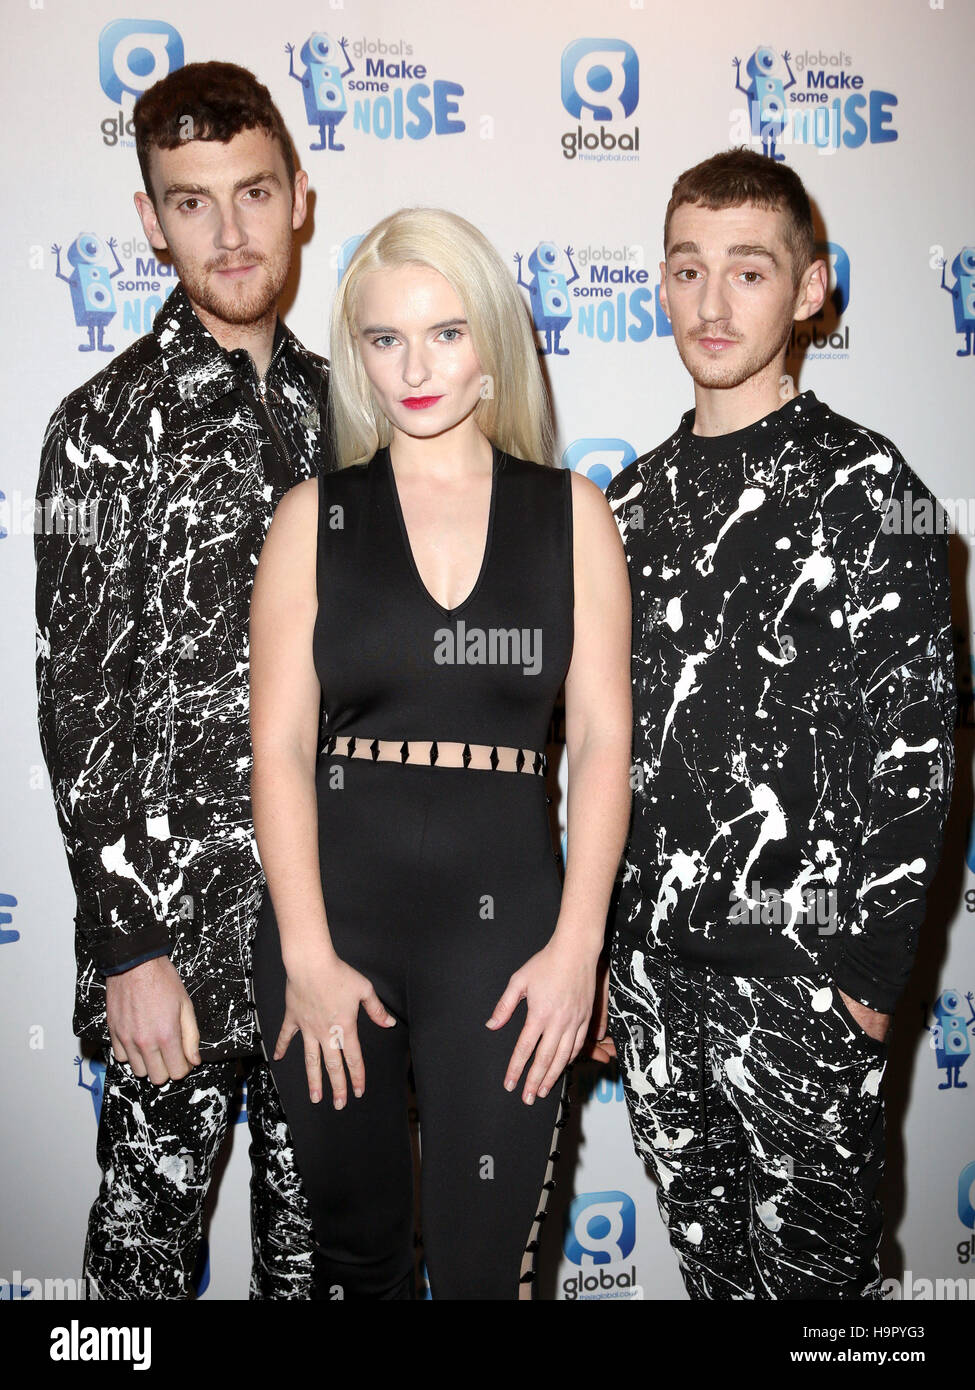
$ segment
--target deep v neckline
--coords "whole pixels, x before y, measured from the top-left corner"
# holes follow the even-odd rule
[[[471,590],[463,600],[452,608],[446,608],[436,600],[425,583],[419,571],[403,513],[388,445],[382,450],[386,470],[406,556],[417,586],[430,604],[441,614],[449,618],[467,608],[477,595],[488,568],[492,546],[500,470],[501,452],[492,442],[493,466],[488,521],[480,568]]]

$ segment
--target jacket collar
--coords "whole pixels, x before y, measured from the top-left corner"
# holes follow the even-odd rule
[[[168,373],[173,377],[181,399],[197,406],[204,406],[246,385],[254,383],[253,362],[245,349],[224,350],[202,322],[193,308],[182,285],[178,283],[154,319],[153,330]],[[272,352],[272,363],[289,349],[293,336],[277,317]]]

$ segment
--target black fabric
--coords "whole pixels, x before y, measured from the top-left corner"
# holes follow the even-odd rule
[[[322,1103],[310,1103],[300,1036],[272,1069],[293,1136],[317,1240],[316,1270],[321,1298],[403,1298],[413,1263],[413,1184],[407,1110],[407,1068],[411,1056],[422,1132],[422,1239],[434,1298],[515,1299],[552,1146],[563,1083],[529,1107],[503,1087],[506,1065],[526,1016],[523,1003],[503,1031],[484,1027],[511,974],[551,938],[562,892],[542,778],[513,773],[322,756],[317,771],[320,866],[330,935],[339,956],[367,976],[399,1023],[384,1031],[359,1012],[358,1029],[365,1060],[365,1095],[335,1112],[326,1076]],[[440,739],[544,748],[553,701],[568,668],[572,630],[570,477],[496,452],[491,522],[480,578],[469,599],[448,615],[421,586],[398,514],[387,454],[320,479],[319,606],[314,652],[331,733],[406,740]],[[541,661],[537,674],[511,663],[452,664],[434,660],[439,628],[458,634],[461,620],[471,629],[539,629]],[[255,994],[266,1052],[272,1053],[284,1012],[285,976],[273,906],[265,896],[255,944]]]
[[[954,766],[953,739],[956,706],[946,535],[900,524],[915,502],[937,503],[888,440],[836,414],[808,391],[748,428],[714,438],[694,435],[692,411],[669,440],[619,473],[607,490],[626,548],[633,598],[634,758],[637,781],[616,926],[633,949],[667,950],[685,962],[740,975],[798,975],[829,968],[849,995],[880,1011],[891,1012],[910,972],[927,891],[938,861]]]
[[[171,1300],[191,1298],[202,1274],[203,1211],[213,1172],[230,1123],[240,1064],[233,1059],[196,1066],[186,1078],[157,1086],[146,1078],[137,1078],[128,1065],[110,1059],[104,1070],[96,1063],[92,1094],[98,1116],[97,1155],[103,1178],[89,1216],[84,1266],[90,1296],[110,1300]],[[246,1105],[251,1144],[251,1229],[253,1260],[250,1298],[308,1300],[313,1292],[312,1244],[308,1208],[277,1093],[264,1061],[257,1057],[247,1071]]]
[[[246,979],[249,945],[262,887],[250,819],[250,745],[248,707],[248,618],[253,575],[272,514],[286,487],[331,465],[324,428],[328,367],[279,323],[261,397],[253,361],[243,348],[227,353],[206,330],[179,284],[146,334],[60,403],[45,434],[37,492],[40,523],[35,539],[39,729],[77,901],[75,1032],[107,1048],[104,973],[168,952],[194,1003],[204,1059],[248,1054],[254,1045]]]
[[[657,1201],[691,1299],[848,1300],[881,1298],[878,1252],[883,1220],[878,1193],[884,1158],[884,1118],[881,1088],[890,1042],[873,1040],[852,1017],[829,975],[734,978],[625,947],[618,937],[613,946],[610,975],[610,1027],[620,1064],[635,1149],[658,1179]]]
[[[386,448],[368,463],[320,475],[318,576],[319,610],[314,636],[316,668],[322,683],[328,734],[385,739],[473,743],[544,750],[552,707],[568,666],[572,644],[572,547],[570,477],[567,472],[520,460],[495,448],[491,515],[482,570],[469,596],[450,613],[437,604],[421,583],[409,546]],[[474,660],[479,633],[486,633],[485,656],[490,659],[490,636],[495,633],[496,653],[508,660]],[[438,662],[437,651],[446,652],[445,632],[469,660]]]

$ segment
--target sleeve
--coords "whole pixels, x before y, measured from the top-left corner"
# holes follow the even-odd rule
[[[827,539],[844,589],[843,609],[852,642],[855,677],[860,690],[871,764],[858,867],[857,920],[846,925],[835,970],[836,983],[851,997],[880,1012],[891,1013],[909,977],[925,912],[926,891],[938,864],[954,771],[954,731],[957,704],[951,619],[947,529],[942,508],[889,442],[874,440],[879,452],[838,470],[822,504]]]
[[[38,717],[40,736],[77,901],[76,930],[101,974],[116,973],[169,950],[168,931],[160,909],[133,746],[133,705],[129,678],[134,659],[146,537],[133,516],[135,466],[112,456],[119,442],[100,435],[96,412],[63,402],[50,421],[43,444],[36,503],[35,528]]]

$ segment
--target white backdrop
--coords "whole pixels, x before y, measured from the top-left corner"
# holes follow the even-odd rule
[[[904,1297],[975,1296],[975,1063],[948,1089],[927,1031],[937,999],[975,990],[975,853],[971,838],[972,679],[969,557],[975,513],[971,440],[975,363],[941,280],[963,248],[975,246],[970,87],[975,7],[962,0],[822,0],[800,20],[765,0],[681,0],[494,0],[490,7],[464,0],[281,0],[264,8],[175,0],[135,7],[126,0],[2,0],[5,40],[0,60],[13,127],[2,221],[5,331],[0,347],[5,450],[0,465],[3,690],[0,900],[3,1077],[1,1294],[39,1297],[34,1280],[78,1278],[88,1205],[96,1192],[95,1117],[99,1081],[71,1036],[73,896],[36,732],[33,657],[32,498],[44,425],[60,398],[108,362],[109,352],[78,353],[88,334],[75,320],[69,286],[56,276],[52,244],[65,250],[84,231],[117,243],[116,312],[104,338],[118,352],[146,330],[172,282],[145,242],[131,200],[140,183],[129,122],[135,93],[178,63],[217,58],[247,65],[273,92],[315,191],[284,313],[306,344],[325,352],[329,308],[348,242],[401,204],[445,205],[480,225],[527,284],[530,254],[543,242],[555,243],[570,305],[556,352],[544,358],[556,403],[562,460],[601,481],[669,434],[693,395],[655,300],[663,213],[675,175],[718,149],[749,139],[747,64],[761,46],[771,48],[767,104],[779,102],[787,125],[777,149],[800,172],[815,202],[839,289],[839,305],[788,369],[837,410],[889,435],[959,523],[952,545],[962,723],[958,737],[958,782],[943,865],[931,895],[919,964],[899,1014],[888,1083],[890,1165],[885,1270]],[[656,1208],[653,1184],[631,1151],[620,1084],[589,1067],[578,1069],[573,1124],[548,1224],[544,1297],[597,1295],[624,1297],[631,1278],[646,1299],[684,1296]],[[246,1126],[238,1126],[211,1225],[207,1298],[245,1298],[249,1267]],[[344,150],[320,151],[287,59],[316,30],[345,41],[347,114],[335,133]],[[596,52],[609,80],[602,98],[583,84]]]

